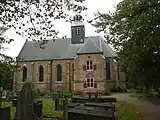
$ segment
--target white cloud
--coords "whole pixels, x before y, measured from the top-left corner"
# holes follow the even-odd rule
[[[109,12],[109,11],[113,12],[115,9],[114,7],[122,0],[86,0],[84,4],[85,4],[88,9],[82,14],[86,15],[86,18],[84,19],[88,20],[92,19],[94,17],[94,13],[98,11],[103,12]],[[5,47],[9,48],[5,51],[3,52],[6,54],[13,57],[19,56],[18,55],[21,49],[25,42],[25,38],[24,38],[20,36],[15,33],[14,29],[10,29],[12,30],[9,30],[7,34],[8,34],[9,38],[11,38],[15,39],[15,41],[8,45],[5,45]],[[70,23],[65,23],[65,21],[63,20],[59,20],[55,22],[55,29],[59,31],[60,32],[59,34],[60,38],[62,36],[68,35],[66,36],[69,37],[71,36]],[[85,22],[86,36],[91,36],[100,35],[94,32],[96,29],[92,26],[86,22]]]

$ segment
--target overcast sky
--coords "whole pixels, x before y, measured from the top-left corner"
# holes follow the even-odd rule
[[[122,0],[86,0],[85,3],[86,7],[88,8],[86,12],[85,10],[86,19],[89,20],[94,17],[94,13],[98,11],[103,12],[113,11],[112,12],[115,10],[115,6]],[[7,33],[9,37],[15,39],[15,41],[8,45],[6,45],[4,46],[8,48],[3,52],[6,54],[14,58],[17,57],[25,41],[25,38],[23,38],[20,36],[16,35],[15,31],[12,29],[7,32]],[[70,23],[66,23],[62,20],[58,20],[55,24],[55,29],[59,31],[60,32],[59,34],[60,38],[61,36],[65,36],[69,37],[71,36],[71,32],[70,27],[71,27]],[[97,30],[92,26],[89,24],[85,22],[86,36],[93,36],[98,35],[102,36],[102,34],[98,34],[93,31]]]

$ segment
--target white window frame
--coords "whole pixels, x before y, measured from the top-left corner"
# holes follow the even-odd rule
[[[76,35],[80,35],[80,27],[77,27],[76,30]]]
[[[86,69],[88,71],[93,71],[93,66],[94,68],[93,61],[89,60],[88,62],[87,60]]]
[[[92,78],[86,78],[86,88],[94,88],[94,82],[94,78],[90,77]],[[88,84],[88,79],[89,81],[89,87]],[[93,86],[91,86],[92,84]]]

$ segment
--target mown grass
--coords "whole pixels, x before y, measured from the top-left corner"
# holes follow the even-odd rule
[[[48,117],[52,116],[57,117],[62,117],[63,113],[62,111],[55,111],[54,109],[54,105],[55,107],[53,99],[44,98],[42,99],[43,103],[43,116],[47,116]]]
[[[55,111],[54,108],[54,101],[51,99],[47,98],[43,98],[41,99],[43,102],[43,116],[49,117],[52,116],[60,118],[62,118],[63,114],[63,112],[61,111]],[[15,114],[16,108],[14,107],[12,107],[12,102],[2,102],[2,107],[11,107],[11,120],[13,120],[15,116]]]
[[[129,104],[125,102],[121,101],[119,102],[117,102],[116,107],[116,112],[118,116],[119,120],[142,120],[142,118],[135,113],[137,112],[134,112]]]
[[[118,101],[116,105],[116,109],[119,120],[141,120],[141,118],[140,117],[136,115],[136,113],[132,110],[130,105],[122,101]],[[43,116],[50,117],[50,116],[62,118],[63,114],[63,112],[61,111],[54,111],[54,101],[51,99],[47,98],[43,98],[41,99],[43,102]],[[2,107],[11,107],[11,120],[14,118],[15,114],[15,109],[16,108],[12,107],[12,102],[3,102],[2,105]]]

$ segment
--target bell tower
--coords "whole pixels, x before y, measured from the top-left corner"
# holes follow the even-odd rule
[[[73,18],[72,22],[71,23],[71,44],[83,44],[84,43],[85,33],[85,29],[83,21],[83,17],[80,15],[75,15]]]

